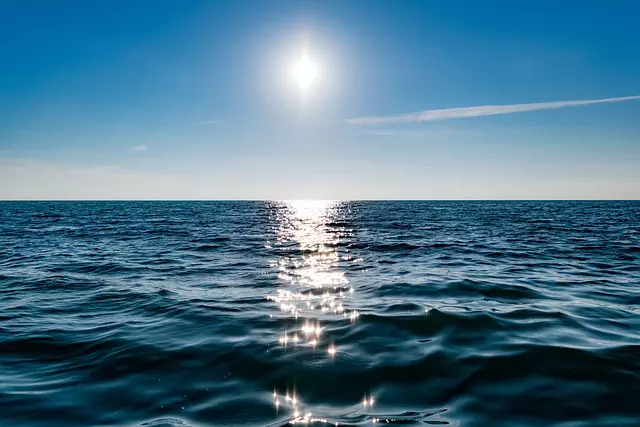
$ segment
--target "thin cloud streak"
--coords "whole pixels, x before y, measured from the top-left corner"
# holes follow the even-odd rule
[[[207,125],[220,124],[223,122],[220,120],[207,120],[203,121],[198,121],[191,123],[194,125]]]
[[[433,121],[494,115],[507,114],[539,110],[557,109],[561,108],[594,104],[618,102],[640,99],[640,95],[618,97],[588,100],[576,100],[549,102],[506,105],[492,105],[444,109],[430,110],[419,112],[388,116],[355,118],[347,120],[347,123],[361,125],[371,125],[389,123],[403,123]]]
[[[378,129],[363,130],[360,133],[364,135],[370,135],[382,137],[406,137],[427,139],[429,138],[434,139],[445,138],[449,138],[453,136],[462,136],[469,137],[478,136],[477,132],[456,129],[456,130],[449,129],[443,130],[437,130],[433,129],[429,130],[422,130],[412,131],[393,129]]]

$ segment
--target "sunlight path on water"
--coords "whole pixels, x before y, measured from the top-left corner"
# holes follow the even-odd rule
[[[276,242],[267,242],[266,247],[281,249],[279,256],[272,261],[272,267],[277,268],[282,286],[269,296],[280,311],[284,326],[274,341],[280,344],[282,352],[313,349],[313,356],[318,357],[319,352],[330,360],[340,359],[340,347],[325,329],[330,322],[356,322],[360,314],[354,303],[354,290],[339,264],[341,259],[337,249],[340,238],[340,233],[331,232],[329,225],[344,222],[339,202],[327,201],[293,201],[280,203],[274,207]],[[339,421],[316,416],[301,400],[299,391],[283,385],[273,390],[273,400],[276,411],[286,408],[290,413],[289,424],[323,423],[339,425]],[[370,407],[374,404],[375,398],[369,393],[362,402],[354,402],[355,410]],[[344,258],[356,263],[362,260]],[[309,354],[301,352],[300,356],[305,357]],[[343,229],[348,234],[354,230]]]

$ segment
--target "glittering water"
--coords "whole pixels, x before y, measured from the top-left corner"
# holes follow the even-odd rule
[[[371,425],[376,423],[469,426],[640,426],[640,202],[319,202],[0,202],[0,426],[277,426],[295,423],[322,425]]]

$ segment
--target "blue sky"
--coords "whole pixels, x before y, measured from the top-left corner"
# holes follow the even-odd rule
[[[0,199],[280,199],[284,198],[375,199],[577,199],[640,198],[640,99],[630,99],[584,105],[544,107],[485,107],[640,96],[640,3],[635,1],[390,1],[325,0],[309,1],[59,1],[5,0],[0,9]],[[301,94],[289,72],[304,48],[319,67],[318,79],[307,93]],[[408,113],[403,120],[388,117]]]

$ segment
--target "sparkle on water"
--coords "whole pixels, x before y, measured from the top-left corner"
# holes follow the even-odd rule
[[[356,293],[343,272],[338,269],[339,256],[336,248],[340,238],[334,233],[329,233],[326,224],[336,220],[334,212],[338,204],[331,201],[291,201],[283,202],[285,207],[277,217],[276,241],[268,244],[272,248],[294,242],[300,249],[300,255],[280,257],[273,265],[278,268],[282,287],[268,297],[282,313],[279,318],[283,323],[284,327],[277,339],[283,351],[300,351],[300,357],[320,357],[315,348],[326,348],[326,359],[335,359],[338,347],[330,338],[330,332],[325,333],[328,324],[332,322],[355,322],[361,313],[352,305]],[[338,425],[338,423],[313,415],[294,392],[286,391],[284,395],[284,401],[291,415],[289,422],[293,424],[326,423]],[[281,397],[275,389],[273,395],[275,410],[280,408],[282,401]],[[374,402],[373,396],[369,395],[364,406],[370,408]],[[315,351],[309,354],[303,345]],[[360,259],[351,259],[350,262],[359,263]]]

